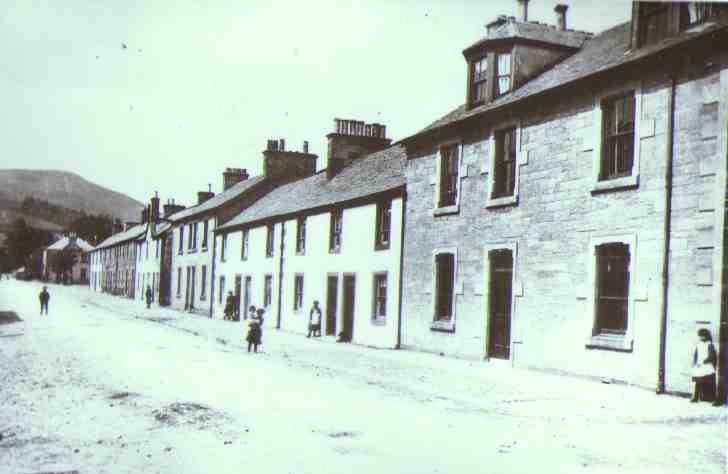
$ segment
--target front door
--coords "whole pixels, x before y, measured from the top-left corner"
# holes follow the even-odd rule
[[[240,306],[241,298],[242,276],[237,274],[235,278],[235,283],[234,292],[235,298],[234,302],[235,302],[234,312],[235,320],[240,320]]]
[[[194,303],[195,295],[195,281],[196,267],[191,267],[190,270],[191,270],[190,297],[190,302],[189,307],[190,311],[195,309]]]
[[[488,344],[487,355],[492,358],[505,359],[510,359],[510,343],[511,321],[513,262],[512,251],[508,249],[489,251],[490,272],[488,330]]]
[[[354,319],[355,311],[355,276],[351,275],[345,275],[343,285],[343,311],[342,315],[343,321],[342,336],[341,338],[342,342],[351,342],[353,339]]]
[[[243,311],[243,318],[247,320],[248,310],[251,304],[251,295],[252,277],[246,275],[245,279],[244,292],[243,302],[244,300]]]
[[[328,276],[327,281],[327,292],[326,315],[326,326],[325,331],[326,335],[336,335],[336,318],[338,302],[338,276]]]
[[[190,294],[191,274],[191,267],[186,267],[186,276],[185,299],[185,304],[184,309],[186,310],[190,308],[190,298],[191,292]]]

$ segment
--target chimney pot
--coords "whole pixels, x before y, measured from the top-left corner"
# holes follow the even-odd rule
[[[281,151],[285,151],[285,141],[282,137],[280,140],[279,138],[279,150]]]
[[[567,29],[567,20],[566,16],[568,8],[568,5],[562,4],[557,4],[554,8],[556,15],[556,22],[558,29],[563,31]]]
[[[527,22],[528,20],[528,8],[529,0],[518,0],[519,10],[519,20],[523,22]]]
[[[309,153],[309,143],[308,141],[304,141],[303,144],[303,153]]]

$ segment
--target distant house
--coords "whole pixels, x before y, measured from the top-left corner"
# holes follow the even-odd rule
[[[93,290],[134,298],[136,289],[136,270],[138,243],[144,236],[147,229],[147,224],[130,223],[126,223],[126,229],[111,236],[94,248],[91,252],[90,264],[91,268],[89,285]]]
[[[89,253],[94,249],[89,243],[73,234],[69,234],[54,243],[45,249],[42,256],[43,274],[44,279],[54,282],[73,283],[88,283],[89,267]],[[69,270],[63,272],[61,260],[64,253],[69,253],[75,257],[74,262]]]

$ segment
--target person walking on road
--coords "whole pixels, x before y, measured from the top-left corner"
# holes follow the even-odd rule
[[[145,293],[147,309],[148,309],[152,306],[151,305],[153,294],[150,286],[148,285]]]
[[[43,286],[42,292],[40,294],[39,292],[40,310],[40,314],[42,315],[44,311],[47,316],[48,314],[48,306],[50,298],[50,295],[48,291],[46,286]]]
[[[321,328],[322,312],[319,306],[319,302],[315,300],[309,314],[309,323],[307,339],[313,335],[315,337],[321,337]]]
[[[700,328],[698,332],[699,341],[697,343],[693,352],[693,380],[695,384],[694,394],[691,402],[695,403],[699,401],[704,401],[713,402],[715,398],[717,354],[714,346],[712,342],[712,338],[709,330],[705,328]]]
[[[251,347],[255,353],[258,351],[258,347],[262,342],[262,333],[263,317],[264,311],[262,308],[257,310],[257,314],[249,319],[249,326],[248,333],[246,339],[248,343],[248,352],[251,352]]]

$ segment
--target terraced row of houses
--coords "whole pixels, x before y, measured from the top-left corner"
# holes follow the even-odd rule
[[[250,177],[244,169],[226,169],[221,193],[200,192],[197,205],[184,209],[169,203],[160,215],[158,197],[152,199],[139,224],[111,237],[93,250],[90,287],[142,300],[147,285],[159,304],[221,319],[228,290],[236,294],[242,319],[249,304],[267,309],[266,326],[305,334],[310,306],[317,299],[324,310],[323,336],[374,347],[410,349],[618,381],[673,392],[690,391],[690,348],[698,328],[708,327],[726,353],[726,171],[728,152],[728,6],[716,2],[633,2],[632,20],[596,35],[567,28],[567,6],[555,7],[556,26],[528,20],[528,2],[521,0],[519,17],[499,17],[487,25],[487,35],[462,51],[467,67],[465,103],[415,134],[392,144],[383,125],[337,119],[328,139],[327,168],[319,171],[306,143],[302,152],[287,151],[283,140],[270,140],[263,154],[263,175]],[[725,386],[725,357],[721,357],[721,386]]]

